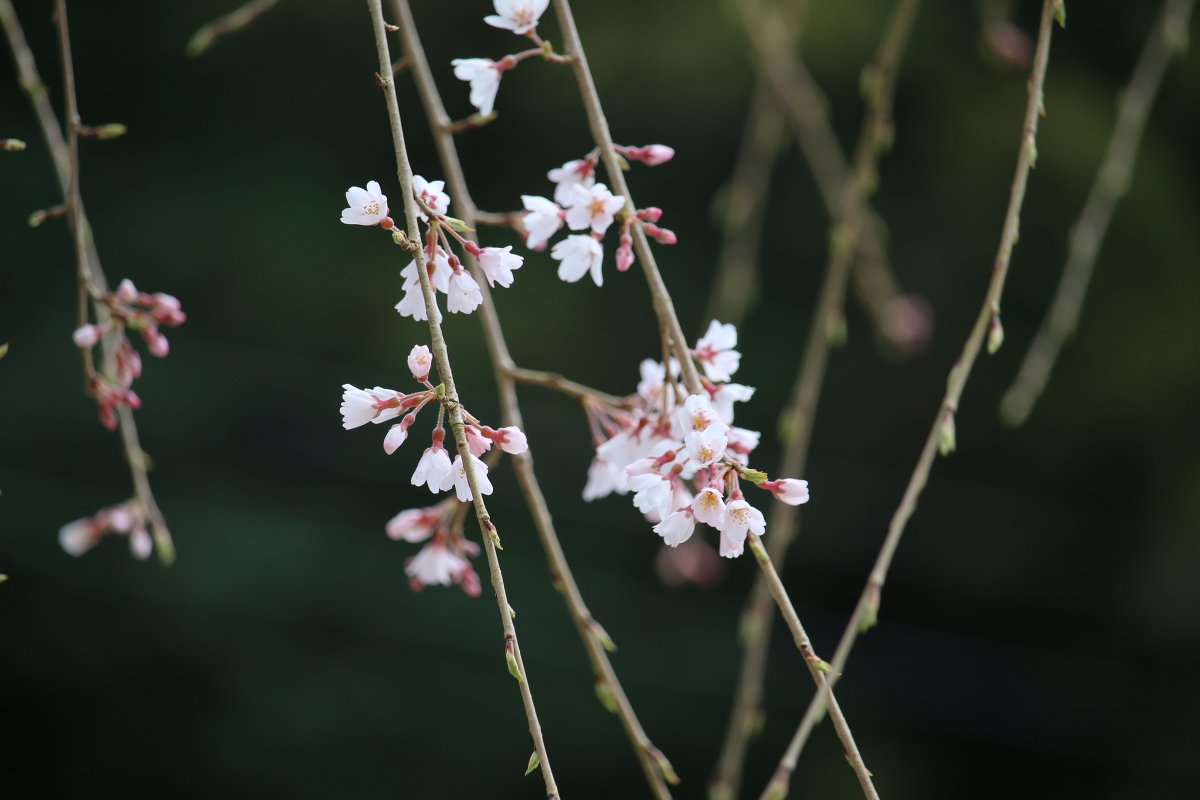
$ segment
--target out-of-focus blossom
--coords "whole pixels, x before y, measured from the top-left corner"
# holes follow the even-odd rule
[[[590,236],[580,235],[571,235],[553,246],[550,257],[561,262],[558,271],[558,278],[568,282],[576,282],[590,271],[593,280],[596,286],[602,286],[603,278],[601,270],[603,253],[602,244]]]

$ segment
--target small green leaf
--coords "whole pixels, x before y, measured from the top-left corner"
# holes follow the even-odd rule
[[[535,750],[531,755],[527,764],[527,768],[524,774],[527,776],[536,769],[537,769],[540,764],[540,759],[538,754]]]

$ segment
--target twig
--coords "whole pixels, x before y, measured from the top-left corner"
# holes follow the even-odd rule
[[[629,208],[636,208],[624,179],[611,135],[576,27],[568,0],[553,0],[567,53],[573,57],[573,65],[592,133],[610,179],[619,194],[623,195]],[[650,289],[656,314],[661,325],[670,335],[679,361],[685,386],[689,394],[701,394],[704,390],[679,326],[673,303],[654,262],[643,232],[639,226],[635,226],[635,242]],[[877,798],[871,779],[849,729],[843,719],[837,730],[847,756],[868,798]],[[803,632],[786,591],[776,577],[772,594],[792,628],[799,647]],[[766,551],[760,547],[754,551],[760,567],[769,580],[775,570]],[[820,687],[824,682],[814,673],[814,679]]]
[[[880,602],[881,594],[893,556],[926,482],[939,446],[952,450],[953,436],[948,434],[947,425],[952,430],[954,414],[972,368],[999,307],[1013,247],[1015,243],[1028,175],[1035,151],[1036,135],[1048,60],[1055,4],[1054,0],[1044,0],[1039,32],[1029,85],[1029,98],[1026,109],[1021,146],[992,276],[981,310],[959,358],[950,372],[947,390],[900,504],[891,521],[886,538],[852,616],[841,638],[832,663],[833,681],[842,674],[851,650],[860,631],[874,624]],[[769,798],[772,787],[786,787],[799,755],[813,726],[823,713],[824,699],[818,695],[812,700],[800,725],[763,796]]]
[[[833,334],[840,316],[854,250],[853,243],[860,240],[864,226],[868,224],[866,199],[875,186],[878,162],[891,131],[891,107],[896,75],[920,0],[898,0],[886,27],[877,52],[867,69],[875,76],[856,149],[853,175],[843,188],[840,211],[833,219],[830,254],[791,404],[780,420],[787,443],[778,473],[782,475],[800,475],[804,472],[813,424]],[[761,714],[761,700],[769,646],[772,610],[763,575],[757,580],[742,620],[744,648],[742,671],[723,751],[711,786],[723,797],[736,797],[753,720]],[[799,516],[795,507],[778,502],[771,509],[769,554],[775,562],[783,564],[788,547],[797,534]],[[776,23],[777,15],[762,15],[753,21],[747,16],[747,28],[765,30]],[[743,13],[752,14],[751,2],[742,2]]]
[[[521,695],[548,797],[557,800],[559,796],[518,642],[496,549],[496,529],[490,518],[481,492],[466,437],[461,407],[440,322],[440,315],[421,247],[417,247],[413,253],[425,302],[434,357],[445,389],[444,405],[449,412],[451,427],[471,492],[504,630],[506,655],[514,660]],[[390,70],[392,62],[387,39],[388,27],[384,20],[381,0],[368,0],[373,26],[379,66],[378,79],[384,91],[396,157],[398,178],[402,188],[409,241],[416,243],[421,241],[418,223],[418,210],[413,190],[413,175],[406,150],[395,86]]]
[[[531,453],[527,451],[513,457],[515,471],[549,562],[555,585],[563,595],[585,647],[597,678],[596,689],[603,699],[610,699],[630,739],[654,795],[660,800],[670,800],[663,773],[675,777],[666,759],[647,737],[617,677],[606,652],[612,642],[586,606],[561,547],[547,504],[534,471]],[[453,137],[446,129],[447,115],[418,35],[407,0],[392,0],[408,59],[428,118],[458,216],[472,229],[480,216],[470,196]],[[467,253],[468,266],[476,278],[482,293],[481,319],[494,367],[505,424],[524,428],[514,381],[523,380],[610,404],[624,404],[624,399],[605,395],[554,375],[516,368],[512,361],[488,285],[474,257]]]
[[[66,205],[71,207],[70,221],[76,236],[77,248],[79,230],[83,231],[84,256],[80,268],[81,274],[86,271],[92,289],[99,294],[107,293],[107,283],[90,231],[84,206],[76,189],[72,191],[73,175],[71,151],[37,70],[35,61],[10,0],[0,0],[0,22],[3,26],[18,69],[21,85],[29,95],[52,157]],[[126,459],[129,464],[137,498],[150,518],[159,558],[165,565],[173,562],[175,553],[170,534],[150,487],[146,454],[140,448],[136,424],[131,409],[120,408],[118,417]],[[103,337],[102,348],[106,364],[111,363],[115,355],[115,344],[111,337]],[[107,306],[93,302],[93,309],[101,325],[109,320]],[[66,28],[65,14],[61,19],[64,32]]]
[[[197,30],[187,45],[186,54],[192,57],[197,57],[210,47],[215,41],[252,23],[277,4],[279,0],[253,0],[249,3],[203,26]]]
[[[508,369],[508,377],[517,382],[538,385],[553,389],[581,400],[593,400],[615,408],[629,408],[633,405],[628,398],[617,397],[564,378],[559,374],[514,367]]]
[[[1024,423],[1044,389],[1062,347],[1076,329],[1098,254],[1117,203],[1128,189],[1137,153],[1148,117],[1172,54],[1186,42],[1188,24],[1193,4],[1192,0],[1167,0],[1147,40],[1128,85],[1120,95],[1117,119],[1103,160],[1083,210],[1071,231],[1068,257],[1054,300],[1023,362],[1015,382],[1002,398],[1001,418],[1014,428]]]

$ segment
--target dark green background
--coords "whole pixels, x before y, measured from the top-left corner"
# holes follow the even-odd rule
[[[416,549],[382,535],[391,514],[430,499],[407,484],[431,420],[396,455],[383,455],[380,429],[342,431],[337,411],[341,384],[407,386],[403,357],[428,331],[394,313],[404,260],[385,235],[339,224],[344,190],[375,178],[399,196],[365,4],[291,0],[195,61],[182,55],[191,32],[235,1],[71,3],[80,102],[86,123],[125,122],[128,136],[82,147],[84,195],[109,277],[180,296],[190,317],[165,360],[147,358],[139,422],[180,555],[173,568],[134,561],[118,540],[74,560],[57,547],[59,525],[129,496],[128,471],[82,390],[74,328],[72,250],[62,221],[27,229],[28,213],[61,202],[48,155],[6,53],[0,60],[0,135],[28,140],[25,153],[0,153],[0,340],[12,343],[0,367],[0,622],[0,796],[7,798],[532,798],[544,795],[539,777],[521,778],[531,748],[489,592],[472,601],[456,589],[408,590],[402,564]],[[979,362],[959,412],[959,452],[939,461],[895,563],[880,621],[855,652],[839,694],[884,798],[1192,798],[1200,791],[1200,460],[1198,54],[1174,62],[1150,122],[1131,192],[1117,210],[1079,332],[1027,427],[1009,432],[995,411],[1049,300],[1065,255],[1066,232],[1082,204],[1114,119],[1114,104],[1159,4],[1068,1],[1069,27],[1055,32],[1039,148],[1004,306],[1007,345]],[[904,486],[988,279],[1019,141],[1026,75],[983,57],[975,4],[929,0],[922,9],[898,87],[896,142],[877,199],[901,281],[930,300],[938,319],[931,349],[903,363],[882,358],[860,307],[850,302],[849,346],[833,356],[807,474],[814,491],[784,577],[823,654],[831,653]],[[701,798],[721,739],[738,658],[735,622],[756,566],[742,558],[713,592],[665,590],[652,573],[658,541],[626,499],[581,503],[590,441],[581,412],[564,398],[533,388],[521,391],[537,465],[586,600],[621,648],[613,660],[648,731],[684,778],[677,797]],[[719,240],[710,202],[729,175],[752,79],[737,18],[716,0],[580,0],[577,17],[617,141],[674,145],[674,162],[629,173],[639,203],[662,206],[681,243],[656,250],[686,330],[698,333]],[[647,796],[619,724],[595,701],[588,667],[505,464],[490,502],[504,538],[503,564],[561,793],[567,799]],[[513,288],[496,294],[515,358],[621,394],[635,387],[638,360],[657,353],[656,330],[641,275],[613,271],[610,251],[604,288],[557,281],[549,254],[530,254]],[[828,221],[805,165],[791,150],[776,173],[763,258],[766,290],[743,330],[741,381],[760,387],[738,422],[767,432],[755,462],[770,471],[778,458],[773,422],[792,381],[825,255]],[[570,72],[532,60],[504,78],[496,123],[459,139],[469,181],[482,208],[508,211],[523,193],[550,193],[544,171],[591,149]],[[876,43],[890,2],[817,0],[804,48],[846,145],[860,120],[857,74]],[[481,23],[488,2],[415,2],[418,23],[453,116],[470,113],[450,58],[504,55],[521,43]],[[758,794],[812,690],[785,635],[775,637],[765,730],[748,763],[748,791]],[[463,398],[476,414],[495,421],[494,388],[476,317],[450,316],[446,328]],[[855,798],[859,792],[827,724],[803,757],[793,796]],[[16,5],[57,104],[60,78],[48,1]],[[399,80],[416,171],[441,176],[410,81]],[[1024,0],[1016,21],[1032,32],[1040,3]],[[488,243],[514,243],[511,234],[485,231]],[[542,33],[560,41],[550,13]]]

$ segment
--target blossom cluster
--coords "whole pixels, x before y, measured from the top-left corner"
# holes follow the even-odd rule
[[[74,331],[72,337],[77,347],[90,351],[107,336],[115,337],[116,344],[110,361],[103,370],[89,375],[87,391],[97,402],[102,423],[108,430],[115,430],[118,423],[116,408],[121,407],[140,408],[141,400],[130,387],[142,371],[141,358],[125,334],[130,329],[140,333],[152,355],[165,358],[169,351],[168,339],[159,331],[162,326],[175,327],[187,320],[178,298],[163,293],[147,294],[139,292],[129,279],[122,281],[115,292],[109,292],[95,299],[109,311],[109,321],[99,324],[85,324]]]
[[[482,293],[479,286],[452,249],[450,241],[453,237],[465,251],[475,257],[490,286],[510,287],[514,280],[513,271],[522,267],[523,257],[512,253],[512,247],[481,247],[459,234],[458,229],[466,230],[461,221],[446,216],[450,203],[443,181],[428,182],[422,176],[413,176],[413,191],[418,203],[420,219],[427,224],[423,254],[429,281],[434,290],[446,294],[449,313],[472,313],[482,302]],[[407,240],[390,217],[387,199],[377,182],[369,181],[366,188],[352,187],[345,193],[348,207],[342,211],[341,220],[345,224],[376,226],[393,231],[393,238],[402,245]],[[394,307],[402,315],[425,321],[428,317],[416,259],[402,270],[404,298]]]
[[[140,560],[148,559],[153,550],[153,540],[147,529],[147,516],[143,506],[136,498],[101,510],[94,515],[71,522],[61,528],[59,534],[60,545],[70,555],[79,556],[91,549],[108,533],[128,535],[131,553]]]
[[[399,420],[392,424],[383,442],[385,453],[392,454],[406,441],[410,428],[423,408],[432,401],[440,407],[430,446],[424,450],[411,477],[412,486],[425,486],[434,494],[454,490],[455,496],[432,508],[404,511],[389,524],[387,531],[392,538],[415,542],[432,538],[429,544],[409,562],[407,569],[415,589],[430,584],[461,583],[469,594],[478,594],[478,581],[462,556],[477,554],[477,547],[461,536],[461,517],[453,525],[453,510],[474,499],[461,452],[452,461],[445,445],[445,399],[443,386],[433,386],[429,379],[434,357],[427,346],[417,345],[412,348],[407,361],[411,374],[425,389],[408,394],[381,387],[362,389],[345,383],[340,409],[345,429]],[[488,496],[494,490],[488,478],[488,465],[480,458],[495,445],[505,452],[518,455],[528,449],[526,436],[518,427],[511,426],[494,429],[482,423],[461,406],[468,449],[465,457],[470,460],[480,492]]]
[[[678,383],[679,365],[673,360],[667,365],[647,358],[641,365],[641,380],[627,408],[614,408],[589,399],[587,406],[597,449],[582,496],[588,501],[612,494],[633,493],[633,502],[668,546],[676,547],[693,536],[697,522],[706,524],[720,532],[719,555],[730,558],[742,555],[747,534],[761,534],[766,530],[763,514],[746,500],[740,487],[743,480],[769,491],[783,502],[796,505],[809,500],[808,482],[794,479],[768,480],[766,474],[749,468],[749,454],[759,445],[760,433],[734,426],[734,403],[751,399],[755,388],[730,382],[740,363],[735,326],[713,321],[690,355],[703,367],[703,393],[685,396]]]

